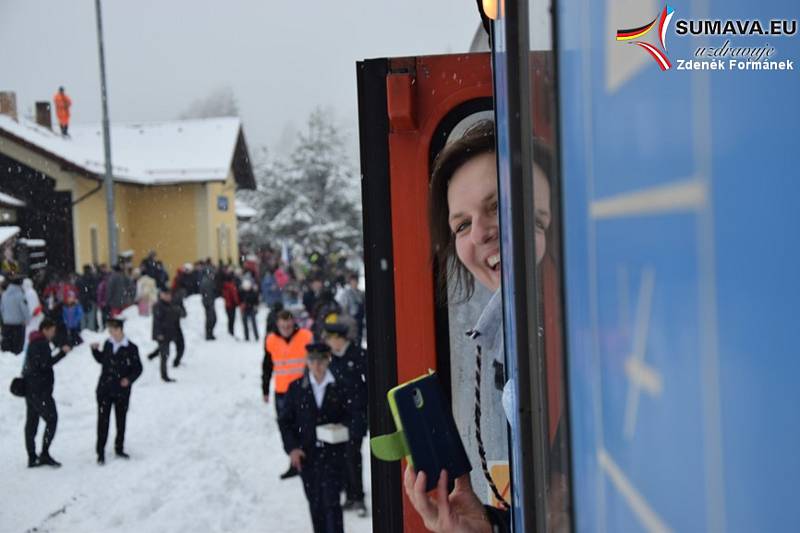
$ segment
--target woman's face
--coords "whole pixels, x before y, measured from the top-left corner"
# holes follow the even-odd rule
[[[497,187],[496,159],[494,153],[485,153],[473,158],[465,163],[453,174],[448,189],[449,226],[454,235],[457,257],[478,282],[491,291],[498,290],[501,280]],[[545,234],[551,220],[549,183],[539,165],[534,165],[535,209],[535,240],[537,265],[541,262],[546,250]]]
[[[457,257],[477,281],[493,292],[500,287],[500,259],[499,230],[497,212],[497,184],[496,161],[494,153],[485,153],[468,160],[453,174],[448,187],[448,223],[454,236]]]

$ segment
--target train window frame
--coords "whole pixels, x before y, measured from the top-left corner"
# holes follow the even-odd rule
[[[501,241],[502,283],[506,376],[512,383],[513,396],[517,399],[509,436],[509,450],[512,487],[511,512],[514,531],[547,531],[547,483],[549,439],[546,420],[547,406],[546,355],[538,340],[538,325],[540,321],[539,280],[536,274],[535,239],[527,239],[526,228],[535,227],[533,179],[524,179],[533,175],[533,92],[530,64],[530,0],[511,0],[500,5],[500,16],[492,22],[492,53],[497,151],[500,237]],[[571,478],[567,376],[566,327],[565,312],[562,316],[561,337],[564,348],[562,378],[568,471]],[[554,57],[557,57],[556,16],[552,14],[550,38]],[[557,140],[559,128],[557,74],[553,105]],[[556,145],[555,166],[560,169],[560,151]],[[570,488],[568,508],[574,510]],[[564,289],[562,284],[559,290],[562,306]],[[560,203],[560,186],[554,199]],[[563,273],[563,262],[556,267]],[[556,0],[551,1],[554,14]]]

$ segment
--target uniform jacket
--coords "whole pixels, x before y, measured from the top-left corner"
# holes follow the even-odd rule
[[[288,339],[283,337],[278,333],[270,333],[265,339],[265,353],[262,365],[262,390],[264,395],[269,394],[269,384],[274,368],[275,378],[275,391],[279,394],[285,394],[291,382],[301,377],[306,369],[306,351],[305,346],[313,341],[313,335],[310,330],[303,328],[297,328]]]
[[[115,354],[113,350],[113,343],[109,338],[103,345],[101,350],[92,350],[93,357],[102,367],[96,390],[97,397],[125,397],[130,395],[131,385],[142,374],[142,367],[137,345],[126,339],[127,345],[120,346]],[[122,387],[120,383],[122,378],[127,378],[130,382],[129,387]]]
[[[366,434],[367,424],[367,386],[366,382],[367,358],[365,350],[350,342],[345,352],[341,357],[333,355],[329,367],[347,400],[352,407],[349,429],[352,437],[362,437]]]
[[[39,331],[33,331],[29,337],[29,342],[23,367],[22,375],[25,380],[27,396],[44,396],[52,394],[54,385],[54,373],[52,367],[63,359],[66,353],[60,351],[56,356],[52,356],[50,341]]]
[[[0,300],[0,314],[2,314],[2,321],[4,325],[23,325],[27,323],[30,318],[30,313],[23,289],[19,284],[13,283],[2,293]]]
[[[290,385],[285,400],[285,405],[279,417],[279,424],[284,447],[287,454],[294,449],[300,448],[310,457],[313,451],[317,448],[316,427],[323,424],[334,423],[349,424],[350,413],[346,399],[337,380],[327,385],[321,408],[317,407],[307,371],[302,378],[295,381]],[[340,444],[325,447],[333,447],[344,446]]]
[[[173,303],[159,299],[153,307],[152,336],[153,340],[167,342],[173,342],[177,337],[180,326],[180,319],[182,315],[181,307]],[[163,339],[159,340],[158,336],[163,336]]]

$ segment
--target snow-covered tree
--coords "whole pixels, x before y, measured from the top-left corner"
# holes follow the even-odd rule
[[[241,199],[260,213],[255,219],[241,228],[242,238],[255,244],[286,244],[293,248],[301,247],[306,253],[314,251],[355,256],[362,254],[361,202],[358,176],[348,158],[344,137],[336,126],[330,113],[316,109],[309,117],[305,130],[299,134],[294,150],[287,158],[271,157],[264,151],[258,151],[253,158],[258,191],[240,194]]]
[[[179,116],[180,119],[211,118],[218,117],[239,116],[239,110],[233,90],[229,87],[220,87],[207,95],[192,102]]]

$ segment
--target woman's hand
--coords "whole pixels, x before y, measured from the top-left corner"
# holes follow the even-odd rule
[[[404,474],[404,485],[405,491],[415,509],[423,519],[425,526],[431,531],[437,533],[491,533],[491,527],[482,504],[472,489],[468,473],[456,479],[454,490],[448,495],[447,491],[448,481],[448,475],[446,471],[442,470],[435,492],[435,497],[425,493],[426,475],[423,471],[417,475],[409,464]]]

